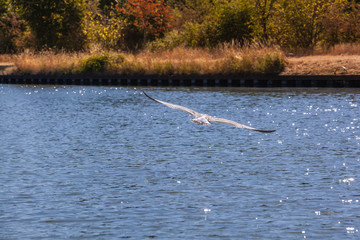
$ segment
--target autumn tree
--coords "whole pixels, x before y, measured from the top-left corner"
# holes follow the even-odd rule
[[[118,49],[125,48],[123,42],[124,37],[123,28],[125,24],[119,15],[119,13],[111,1],[108,5],[104,5],[101,9],[98,2],[87,2],[86,6],[85,17],[83,25],[83,31],[87,38],[88,44],[87,44],[90,49],[99,48],[103,48],[108,50],[113,49]]]
[[[141,30],[143,34],[143,41],[145,46],[147,39],[148,35],[159,36],[161,35],[171,27],[171,22],[173,18],[173,10],[170,6],[166,5],[165,0],[128,0],[124,7],[120,8],[119,6],[119,11],[127,18],[130,23]]]
[[[6,13],[8,5],[8,1],[4,0],[0,0],[0,16],[5,13]]]
[[[274,19],[275,25],[272,29],[272,35],[280,46],[289,49],[311,49],[318,42],[322,29],[322,19],[327,13],[327,9],[329,5],[333,4],[334,0],[282,0],[281,3],[276,4],[276,15]]]
[[[59,49],[74,50],[78,50],[82,48],[85,40],[84,36],[82,33],[82,22],[84,15],[84,0],[38,0],[34,1],[22,0],[13,0],[21,10],[22,16],[27,22],[30,27],[38,45],[37,48],[41,49],[45,47]]]
[[[353,42],[360,41],[360,1],[358,0],[350,0],[347,5],[348,7],[345,11],[345,17],[347,24],[344,26],[345,30],[345,36],[344,41],[349,42]]]
[[[235,1],[227,2],[218,5],[219,9],[216,14],[218,17],[214,17],[216,20],[215,26],[217,30],[216,37],[217,43],[235,41],[241,44],[248,41],[252,38],[253,28],[253,24],[251,20],[252,11],[248,4],[243,2],[242,0],[233,0]]]
[[[269,36],[269,29],[268,31],[269,25],[268,27],[271,18],[273,15],[275,10],[275,5],[278,0],[255,0],[254,2],[253,0],[255,14],[253,14],[253,17],[255,21],[258,25],[258,27],[257,31],[260,39],[266,41],[268,40]]]
[[[322,37],[321,39],[323,44],[327,46],[332,46],[339,43],[344,42],[354,43],[355,42],[360,41],[360,0],[357,4],[355,0],[337,0],[336,2],[328,7],[327,12],[322,21],[323,28]]]
[[[10,1],[6,0],[0,0],[0,53],[12,53],[20,51],[24,48],[24,36],[27,28],[26,23],[19,15],[16,8]]]

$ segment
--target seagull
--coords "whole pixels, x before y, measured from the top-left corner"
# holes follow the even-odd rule
[[[144,91],[143,92],[146,97],[147,97],[154,101],[165,105],[168,107],[186,112],[196,118],[190,120],[192,121],[192,122],[199,125],[209,125],[212,123],[210,122],[219,123],[223,123],[231,125],[238,128],[243,128],[248,129],[259,132],[266,133],[270,133],[275,131],[277,130],[261,130],[245,125],[227,119],[214,117],[206,114],[199,113],[191,109],[178,105],[158,100],[151,97]]]

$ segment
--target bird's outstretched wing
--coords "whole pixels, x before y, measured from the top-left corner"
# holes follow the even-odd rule
[[[208,120],[209,122],[222,123],[228,124],[234,126],[238,128],[242,128],[249,129],[254,131],[266,133],[270,133],[275,131],[277,130],[261,130],[245,125],[238,123],[237,122],[222,118],[218,118],[210,116],[209,115]]]
[[[163,104],[171,108],[184,111],[195,117],[196,117],[200,114],[193,110],[179,105],[169,103],[155,99],[146,94],[144,90],[143,92],[145,95],[146,96],[152,100],[159,103]]]
[[[248,126],[238,123],[237,122],[222,118],[218,118],[210,116],[205,114],[201,114],[193,110],[179,105],[173,104],[158,100],[153,98],[148,95],[143,91],[144,94],[149,98],[154,101],[165,105],[171,108],[180,110],[184,111],[188,113],[196,118],[200,117],[205,115],[207,119],[209,122],[222,123],[228,124],[234,126],[238,128],[242,128],[249,129],[255,131],[266,133],[270,133],[276,131],[274,130],[261,130]]]

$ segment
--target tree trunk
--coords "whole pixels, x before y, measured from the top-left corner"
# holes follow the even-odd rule
[[[143,32],[144,36],[143,34],[143,42],[145,48],[147,41],[147,36],[146,27]]]

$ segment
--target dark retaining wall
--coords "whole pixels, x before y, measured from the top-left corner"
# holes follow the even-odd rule
[[[176,77],[173,76],[168,78],[152,76],[129,77],[119,76],[90,77],[82,76],[33,76],[13,76],[0,76],[0,83],[5,84],[34,84],[67,85],[102,85],[125,86],[185,86],[208,87],[306,87],[304,88],[311,87],[346,88],[360,88],[360,75],[336,75],[302,76],[274,76],[252,77],[215,77],[204,76],[186,77],[182,76]]]

